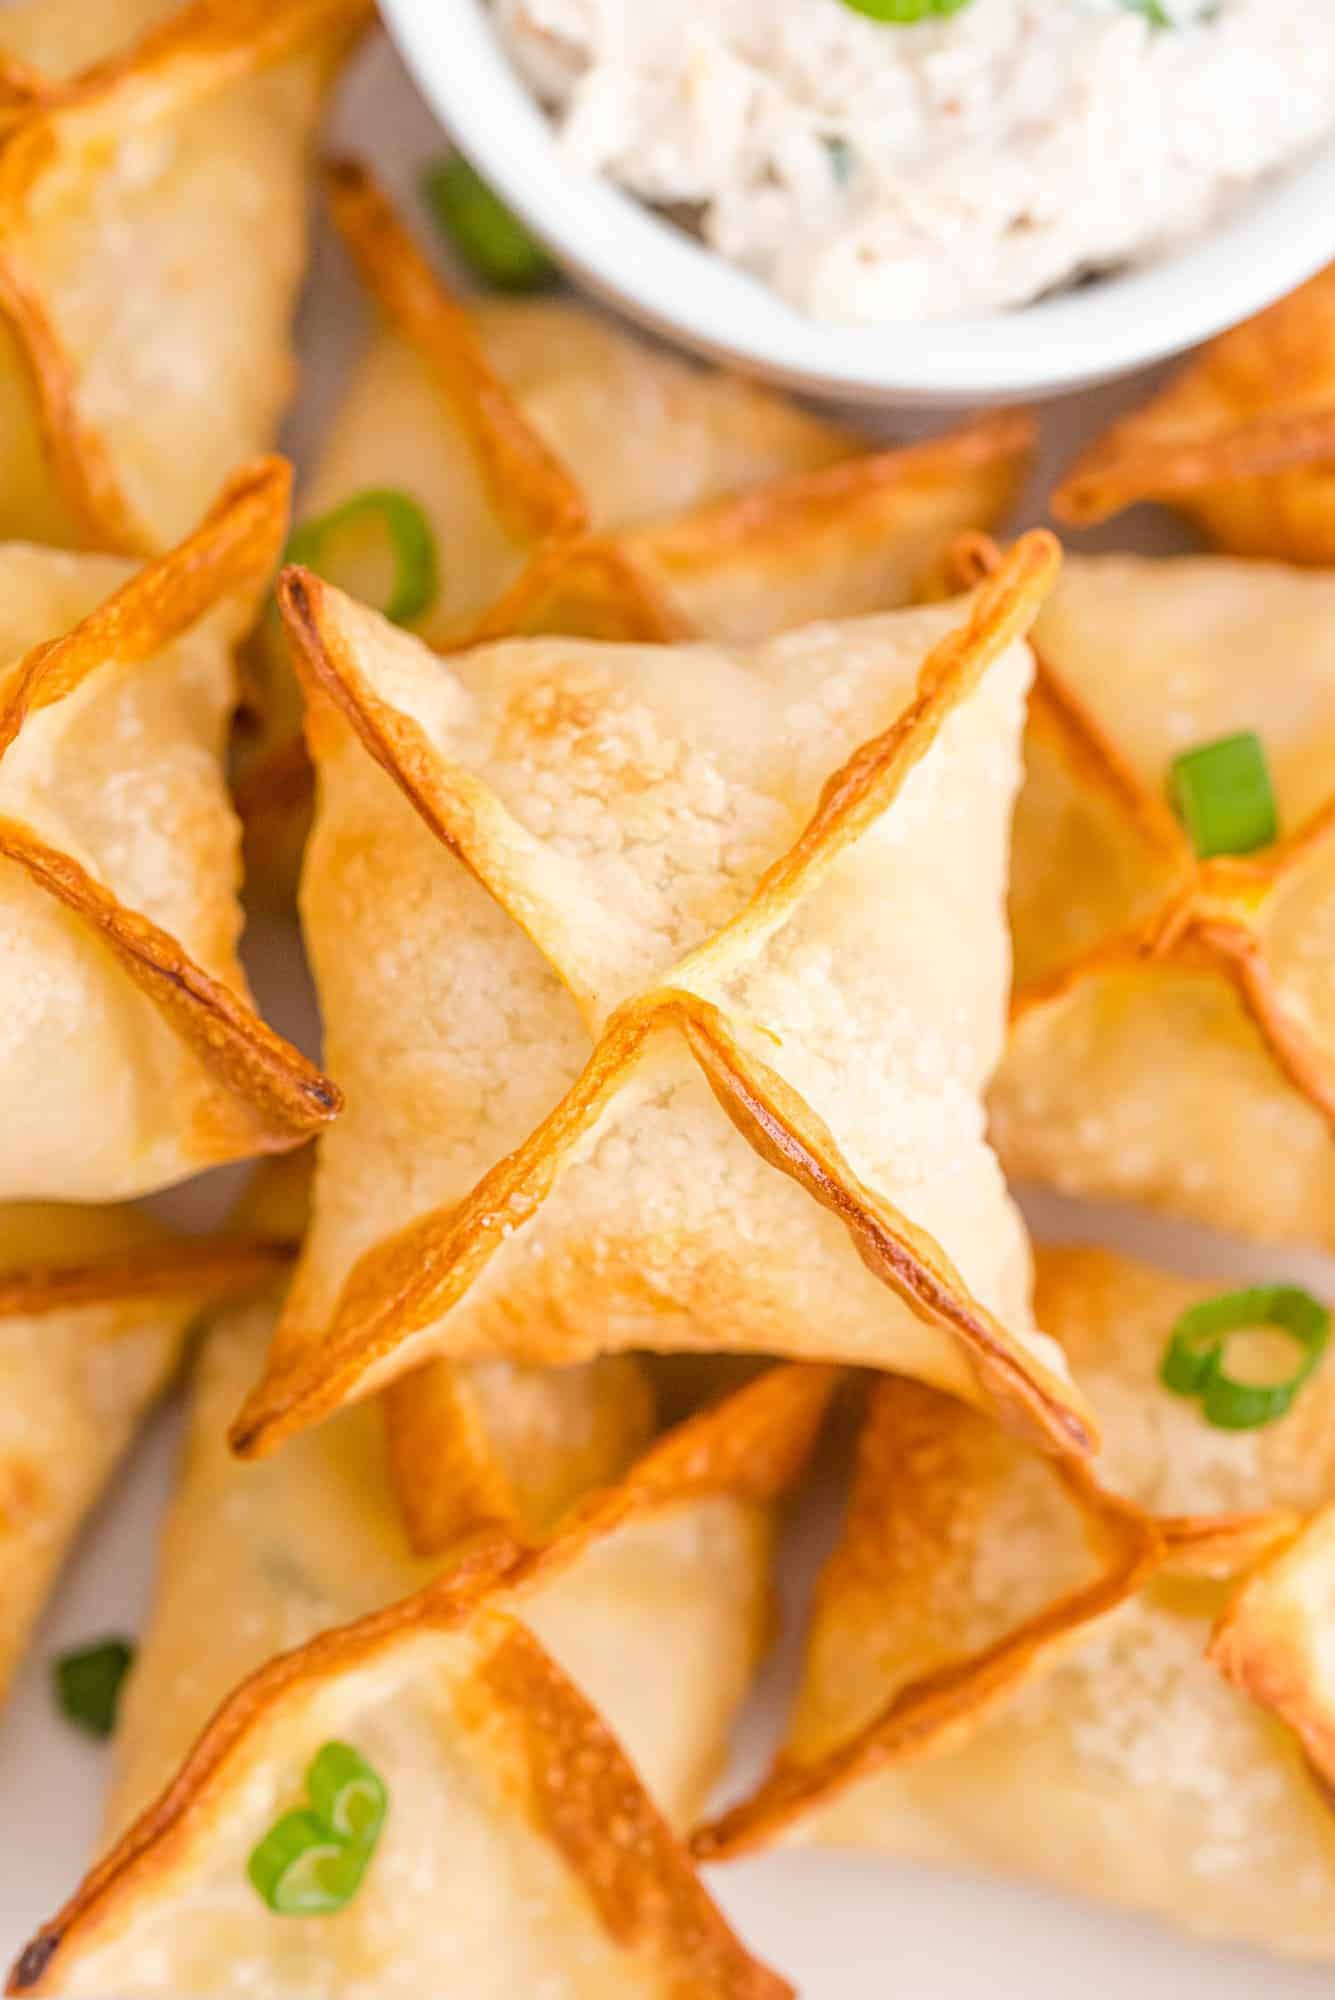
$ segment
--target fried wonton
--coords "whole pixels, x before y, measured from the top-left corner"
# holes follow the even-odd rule
[[[323,1637],[259,1670],[220,1711],[170,1790],[134,1826],[12,1968],[9,1993],[228,1995],[418,1996],[447,1986],[478,2000],[541,1992],[595,2000],[635,1995],[731,2000],[781,2000],[791,1989],[748,1955],[714,1906],[610,1731],[525,1626],[489,1603],[510,1551],[490,1544],[416,1599]],[[308,1767],[327,1742],[349,1743],[389,1788],[385,1823],[356,1895],[336,1916],[274,1915],[247,1879],[247,1858],[275,1821],[304,1800]]]
[[[451,295],[364,169],[342,162],[327,175],[332,210],[379,318],[300,503],[303,519],[317,518],[369,489],[405,492],[426,514],[439,552],[439,591],[413,628],[440,649],[493,632],[573,630],[593,637],[672,638],[689,627],[717,638],[758,638],[806,620],[901,605],[956,532],[996,520],[1013,501],[1031,453],[1034,425],[1025,412],[1005,412],[923,445],[872,453],[864,440],[736,377],[689,363],[565,299],[497,300],[463,306]],[[260,866],[284,841],[301,775],[297,689],[279,649],[270,646],[242,794]]]
[[[1335,1825],[1327,1792],[1302,1753],[1322,1750],[1335,1683],[1317,1636],[1328,1613],[1335,1461],[1335,1359],[1328,1354],[1285,1415],[1258,1430],[1215,1429],[1199,1401],[1169,1392],[1158,1370],[1179,1315],[1219,1291],[1097,1250],[1040,1251],[1037,1310],[1065,1347],[1101,1417],[1106,1447],[1093,1472],[1053,1466],[970,1410],[918,1385],[888,1380],[874,1388],[845,1535],[819,1587],[799,1700],[781,1760],[763,1789],[698,1838],[699,1853],[716,1858],[779,1836],[868,1846],[902,1857],[1018,1870],[1146,1908],[1196,1929],[1298,1952],[1335,1956]]]
[[[312,1231],[266,1379],[234,1429],[238,1448],[252,1453],[435,1358],[566,1365],[637,1346],[849,1360],[920,1374],[974,1400],[997,1402],[1063,1452],[1087,1449],[1091,1431],[1055,1348],[1030,1332],[1028,1242],[985,1141],[978,1095],[1001,1044],[1009,952],[999,916],[1029,657],[1022,637],[1055,571],[1055,546],[1033,536],[974,602],[818,627],[759,646],[607,647],[575,640],[512,642],[443,660],[308,573],[288,572],[281,595],[309,687],[321,802],[303,889],[303,912],[328,1030],[327,1058],[346,1080],[350,1108],[322,1150]]]
[[[147,1412],[174,1371],[188,1328],[207,1302],[270,1277],[281,1252],[249,1240],[179,1243],[134,1209],[17,1205],[0,1209],[0,1648],[0,1699],[65,1554]]]
[[[1044,1181],[1073,1194],[1138,1200],[1258,1239],[1335,1244],[1335,991],[1329,975],[1335,914],[1335,579],[1286,567],[1213,558],[1153,559],[1115,556],[1070,559],[1034,630],[1039,669],[1027,745],[1027,776],[1017,818],[1011,906],[1017,966],[1011,1041],[993,1093],[993,1137],[1012,1178]],[[1260,736],[1279,812],[1279,842],[1252,855],[1199,861],[1167,803],[1170,764],[1184,751],[1245,730]]]
[[[10,997],[0,1038],[0,1087],[7,1113],[0,1172],[2,1199],[118,1199],[163,1186],[215,1162],[293,1147],[334,1112],[338,1093],[252,1012],[238,960],[237,837],[222,770],[234,691],[233,646],[251,621],[283,540],[288,475],[281,461],[260,461],[236,477],[197,531],[171,553],[139,570],[116,558],[69,554],[20,543],[0,552],[0,840],[0,925]]]
[[[266,1992],[427,1993],[445,1973],[468,1994],[506,1996],[545,1981],[551,1992],[752,1995],[786,1992],[743,1955],[700,1890],[658,1810],[681,1823],[699,1809],[768,1626],[769,1506],[802,1465],[834,1383],[829,1371],[779,1367],[661,1440],[623,1484],[589,1501],[540,1552],[486,1536],[437,1583],[410,1553],[391,1500],[372,1412],[355,1408],[258,1469],[237,1466],[222,1444],[222,1416],[262,1353],[274,1307],[264,1303],[221,1319],[203,1351],[185,1480],[165,1537],[158,1607],[121,1707],[112,1826],[120,1841],[14,1972],[14,1991],[229,1994],[259,1979]],[[352,1741],[389,1786],[386,1834],[357,1899],[335,1920],[272,1918],[246,1879],[246,1855],[300,1787],[311,1755],[327,1737]],[[195,1747],[189,1748],[218,1699],[249,1672]],[[419,1594],[385,1612],[384,1603],[417,1583]],[[329,1620],[357,1613],[362,1622],[327,1632]]]
[[[1147,403],[1119,421],[1084,453],[1053,495],[1053,512],[1062,520],[1078,526],[1100,521],[1139,501],[1161,501],[1190,518],[1218,547],[1235,554],[1323,566],[1335,565],[1335,266],[1331,266],[1288,297],[1207,345]]]
[[[192,0],[148,32],[133,48],[58,91],[41,93],[0,143],[0,534],[135,554],[158,551],[185,534],[233,467],[271,443],[292,383],[290,323],[305,260],[309,161],[319,109],[339,58],[371,11],[365,0]]]

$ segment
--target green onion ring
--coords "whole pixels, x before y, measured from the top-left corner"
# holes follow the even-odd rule
[[[379,1776],[354,1748],[344,1743],[332,1741],[324,1745],[312,1763],[306,1782],[312,1809],[328,1827],[342,1839],[359,1846],[373,1846],[379,1836],[387,1808],[387,1791]]]
[[[407,625],[422,617],[437,598],[439,583],[435,537],[423,509],[408,494],[395,489],[367,489],[325,514],[300,524],[291,536],[285,559],[325,575],[322,565],[335,536],[360,527],[379,527],[389,539],[395,562],[394,583],[382,614],[393,623]]]
[[[1330,1314],[1320,1302],[1299,1287],[1275,1285],[1250,1288],[1220,1295],[1185,1311],[1172,1330],[1160,1367],[1161,1382],[1173,1393],[1200,1401],[1205,1419],[1219,1429],[1236,1430],[1259,1428],[1288,1413],[1300,1389],[1319,1364],[1330,1337]],[[1301,1362],[1287,1382],[1262,1386],[1237,1382],[1225,1370],[1225,1351],[1230,1333],[1267,1324],[1290,1335],[1303,1350]]]
[[[382,1779],[352,1746],[335,1741],[323,1745],[306,1772],[310,1805],[285,1813],[253,1848],[246,1867],[249,1880],[267,1906],[279,1915],[305,1916],[330,1914],[343,1908],[358,1891],[385,1823],[389,1795]]]

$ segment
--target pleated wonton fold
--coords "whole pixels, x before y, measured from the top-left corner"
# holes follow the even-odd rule
[[[55,92],[40,92],[0,145],[0,534],[143,555],[182,537],[235,466],[271,444],[292,382],[291,320],[305,260],[309,165],[318,114],[340,55],[372,12],[366,0],[197,0],[178,8],[130,49]],[[132,9],[124,19],[127,38],[138,24]]]
[[[1331,266],[1284,299],[1205,346],[1151,400],[1119,421],[1079,458],[1053,496],[1057,518],[1079,526],[1100,521],[1139,501],[1160,501],[1185,515],[1219,547],[1235,554],[1329,567],[1335,560],[1335,268]]]
[[[388,1490],[373,1413],[353,1409],[260,1468],[239,1467],[224,1448],[221,1418],[262,1351],[274,1308],[261,1304],[221,1319],[204,1347],[185,1480],[165,1538],[158,1605],[122,1706],[111,1826],[118,1843],[14,1969],[12,1991],[240,1994],[256,1980],[277,1993],[427,1993],[445,1982],[495,1999],[535,1987],[584,1994],[780,1996],[789,1990],[746,1956],[705,1897],[659,1811],[680,1823],[698,1812],[768,1625],[769,1505],[800,1468],[833,1385],[829,1371],[779,1367],[662,1440],[624,1484],[593,1499],[546,1550],[527,1555],[506,1537],[483,1540],[436,1583],[410,1554]],[[357,1894],[338,1916],[273,1915],[247,1877],[247,1856],[275,1818],[301,1798],[310,1760],[326,1740],[350,1742],[388,1789],[385,1829]],[[231,1694],[192,1751],[215,1702]]]
[[[251,1240],[176,1242],[144,1216],[128,1209],[24,1205],[0,1209],[0,1646],[0,1700],[60,1564],[143,1418],[173,1373],[189,1328],[207,1302],[266,1280],[282,1258],[279,1249]]]
[[[237,476],[199,529],[173,552],[139,571],[114,558],[72,555],[18,543],[0,552],[0,860],[0,932],[12,994],[0,1036],[0,1086],[6,1107],[0,1198],[108,1200],[149,1191],[220,1161],[293,1147],[334,1112],[338,1093],[253,1014],[238,961],[237,836],[221,769],[234,685],[232,649],[251,622],[282,542],[288,478],[281,461],[263,461]]]
[[[565,1364],[636,1346],[773,1352],[898,1368],[1005,1407],[1062,1451],[1088,1448],[1088,1422],[1053,1347],[1029,1336],[1027,1241],[984,1139],[978,1096],[1000,1045],[1009,954],[999,919],[1029,657],[1021,638],[1052,577],[1056,554],[1043,536],[1027,539],[975,604],[820,627],[757,647],[612,648],[566,639],[482,648],[446,662],[312,577],[289,572],[282,595],[310,690],[321,799],[302,905],[329,1029],[329,1062],[345,1075],[351,1107],[323,1151],[310,1239],[269,1372],[233,1433],[252,1452],[435,1357]]]
[[[1012,898],[1017,980],[1010,1045],[993,1093],[994,1139],[1012,1176],[1049,1182],[1070,1193],[1141,1201],[1256,1238],[1335,1245],[1335,992],[1329,974],[1335,895],[1335,580],[1291,568],[1214,559],[1109,557],[1071,558],[1034,631],[1040,665],[1027,746],[1027,776],[1017,818]],[[1279,840],[1253,853],[1200,860],[1167,803],[1170,767],[1177,756],[1241,731],[1258,736],[1278,812]]]
[[[864,1846],[915,1859],[998,1866],[1144,1907],[1191,1928],[1302,1954],[1335,1957],[1335,1827],[1328,1798],[1335,1685],[1319,1636],[1330,1603],[1335,1457],[1331,1420],[1335,1364],[1328,1352],[1287,1413],[1261,1430],[1214,1428],[1197,1400],[1169,1392],[1158,1372],[1180,1314],[1219,1291],[1093,1250],[1040,1251],[1037,1311],[1060,1339],[1102,1419],[1106,1449],[1094,1472],[1056,1468],[967,1408],[911,1383],[885,1381],[873,1389],[845,1533],[817,1594],[800,1697],[780,1762],[762,1790],[697,1839],[700,1854],[717,1858],[781,1836]]]

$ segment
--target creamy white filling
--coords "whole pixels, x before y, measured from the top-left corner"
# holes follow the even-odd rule
[[[554,112],[568,155],[653,203],[695,207],[705,241],[816,316],[877,322],[941,317],[1017,306],[1084,273],[1147,257],[1212,223],[1260,179],[1296,162],[1335,131],[1335,4],[1330,0],[1160,0],[1176,27],[1159,27],[1118,0],[975,0],[956,15],[907,27],[878,23],[837,0],[494,0],[499,25],[525,77]]]

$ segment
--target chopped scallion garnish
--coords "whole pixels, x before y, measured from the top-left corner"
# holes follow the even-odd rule
[[[353,1748],[337,1741],[324,1744],[307,1771],[309,1806],[292,1810],[279,1819],[252,1851],[248,1864],[249,1880],[270,1909],[281,1915],[322,1915],[342,1909],[357,1892],[378,1841],[388,1809],[388,1793],[380,1777]]]
[[[431,163],[423,174],[422,194],[436,221],[475,276],[501,290],[521,292],[543,288],[559,274],[549,254],[461,154]]]
[[[387,1793],[382,1780],[353,1747],[333,1740],[322,1748],[309,1769],[307,1783],[312,1810],[342,1839],[364,1846],[372,1846],[378,1838],[387,1808]]]
[[[1171,768],[1171,790],[1174,805],[1200,859],[1222,854],[1246,854],[1271,843],[1278,834],[1278,814],[1264,749],[1255,733],[1244,732],[1212,742],[1177,757]]]
[[[122,1638],[109,1638],[94,1645],[65,1652],[54,1663],[55,1688],[60,1708],[69,1720],[96,1737],[109,1737],[114,1730],[121,1688],[133,1660],[134,1648]]]
[[[1289,1412],[1297,1393],[1318,1365],[1330,1338],[1330,1316],[1325,1306],[1298,1287],[1277,1285],[1243,1289],[1208,1300],[1184,1313],[1173,1328],[1160,1368],[1161,1380],[1173,1393],[1200,1401],[1205,1419],[1219,1429],[1238,1430],[1262,1427]],[[1293,1369],[1282,1381],[1265,1384],[1243,1382],[1227,1372],[1226,1351],[1230,1337],[1244,1330],[1275,1328],[1295,1342],[1299,1351]]]
[[[392,563],[392,578],[381,609],[390,621],[404,626],[422,617],[435,601],[439,583],[435,536],[423,510],[409,495],[395,489],[368,489],[322,516],[304,522],[292,533],[285,559],[306,567],[334,582],[387,547]]]
[[[950,16],[962,10],[972,0],[843,0],[845,4],[854,10],[875,20],[889,24],[907,25],[935,18]]]
[[[855,165],[855,156],[853,148],[845,138],[836,134],[823,135],[822,141],[828,156],[832,178],[839,186],[846,186],[852,178]]]

